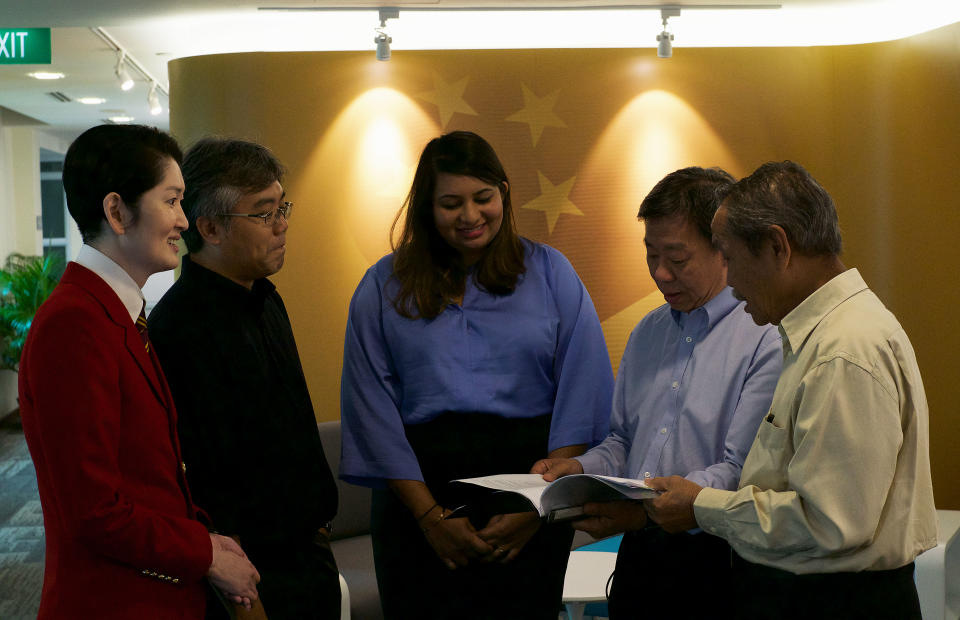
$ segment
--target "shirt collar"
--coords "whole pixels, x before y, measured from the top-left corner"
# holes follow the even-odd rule
[[[268,278],[261,278],[255,281],[251,290],[218,273],[192,261],[189,254],[183,256],[181,266],[181,275],[188,274],[191,279],[201,283],[203,287],[217,291],[221,294],[232,296],[239,302],[255,305],[261,307],[266,297],[275,290],[275,286]]]
[[[726,286],[720,292],[704,304],[688,313],[684,313],[671,308],[670,312],[674,320],[682,327],[689,317],[701,314],[706,314],[706,326],[708,331],[712,329],[717,323],[741,303],[733,296],[732,287]]]
[[[812,293],[785,316],[778,327],[784,344],[784,351],[797,351],[822,319],[847,299],[868,288],[857,269],[852,268],[836,276]]]
[[[90,270],[104,280],[107,284],[117,295],[130,315],[133,322],[137,320],[145,302],[142,291],[129,274],[118,264],[110,258],[92,246],[85,244],[81,248],[75,262]]]

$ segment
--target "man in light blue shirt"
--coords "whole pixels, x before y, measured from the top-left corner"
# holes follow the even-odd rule
[[[576,459],[543,459],[532,470],[548,480],[581,472],[636,478],[680,475],[707,487],[736,490],[741,468],[763,416],[767,413],[781,366],[780,339],[776,329],[756,326],[726,285],[726,262],[711,242],[710,222],[721,200],[734,180],[723,170],[691,167],[673,172],[658,183],[642,203],[638,216],[644,223],[648,270],[668,303],[645,316],[631,334],[617,375],[609,435],[597,446]],[[726,617],[722,606],[728,598],[729,548],[724,540],[696,530],[671,535],[648,523],[642,503],[614,502],[586,505],[588,517],[573,524],[597,538],[625,532],[610,593],[610,618],[664,617],[685,618]]]

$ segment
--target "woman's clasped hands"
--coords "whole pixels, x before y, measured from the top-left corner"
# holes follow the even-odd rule
[[[468,565],[471,561],[507,563],[515,559],[524,546],[539,528],[539,518],[534,512],[494,515],[479,532],[466,517],[447,518],[449,511],[438,506],[426,514],[420,521],[422,530],[428,542],[442,562],[451,570]]]
[[[516,558],[526,544],[539,528],[540,523],[539,516],[534,512],[522,512],[516,513],[495,515],[490,519],[484,528],[476,534],[495,549],[493,553],[486,557],[484,561],[497,561],[503,563],[509,562]]]

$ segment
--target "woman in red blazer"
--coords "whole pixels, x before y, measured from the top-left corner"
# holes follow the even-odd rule
[[[19,391],[24,431],[37,473],[46,535],[46,563],[39,618],[203,618],[206,602],[205,576],[227,596],[244,603],[256,599],[257,573],[238,546],[228,539],[207,532],[189,495],[176,434],[176,413],[164,375],[136,323],[143,307],[142,286],[151,274],[177,266],[176,242],[187,225],[180,203],[184,188],[179,166],[182,156],[174,139],[156,129],[140,126],[99,126],[85,132],[70,146],[65,159],[63,178],[69,209],[85,241],[76,261],[69,263],[60,283],[36,315],[24,348],[19,371]]]

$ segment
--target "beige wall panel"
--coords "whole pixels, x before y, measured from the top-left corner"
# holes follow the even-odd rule
[[[493,143],[505,163],[520,228],[524,235],[557,247],[569,257],[589,289],[606,330],[613,366],[617,365],[630,327],[661,300],[646,270],[641,227],[634,218],[641,199],[662,175],[685,165],[721,166],[740,177],[767,160],[793,159],[807,166],[836,199],[844,233],[847,265],[860,267],[868,281],[900,318],[915,344],[930,399],[932,456],[938,505],[960,509],[960,423],[956,415],[960,384],[953,378],[960,338],[946,314],[960,303],[954,274],[957,257],[960,125],[960,25],[897,42],[836,48],[676,49],[672,60],[657,60],[649,50],[399,51],[386,64],[375,61],[372,53],[239,54],[181,59],[171,63],[171,127],[185,145],[209,132],[257,140],[272,148],[289,167],[286,190],[297,206],[290,228],[286,266],[275,278],[290,312],[319,420],[337,419],[343,332],[350,295],[366,268],[389,249],[388,228],[406,193],[421,146],[440,131],[475,130]]]

